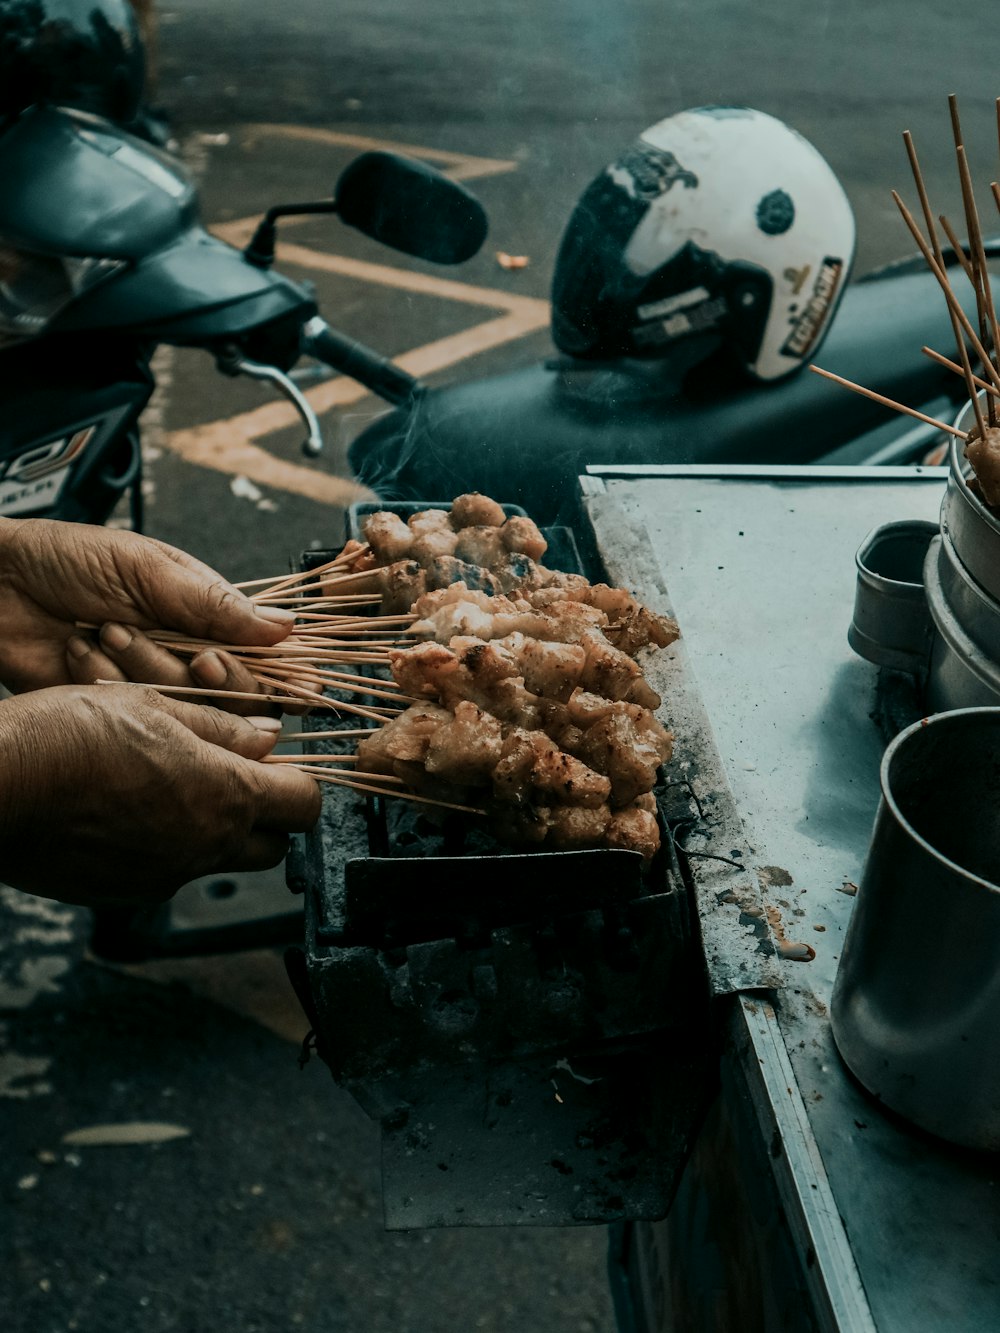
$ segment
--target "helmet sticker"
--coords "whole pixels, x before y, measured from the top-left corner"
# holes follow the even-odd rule
[[[790,229],[795,217],[795,208],[792,200],[786,192],[780,189],[776,189],[765,196],[758,203],[756,213],[757,224],[761,231],[770,236],[781,235]]]
[[[672,153],[640,143],[631,146],[615,164],[608,168],[608,175],[633,198],[650,202],[668,191],[679,181],[686,188],[698,188],[698,176],[683,167]]]
[[[665,344],[692,334],[708,332],[718,327],[727,314],[728,306],[724,297],[715,297],[674,312],[666,317],[635,326],[631,330],[632,337],[637,347],[642,348]]]
[[[840,258],[825,257],[813,286],[812,293],[803,310],[792,318],[792,330],[781,349],[783,355],[802,359],[808,355],[825,323],[827,313],[837,293],[843,275],[844,263]]]

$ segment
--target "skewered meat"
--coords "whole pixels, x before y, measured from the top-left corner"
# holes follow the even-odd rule
[[[438,530],[451,530],[449,513],[445,509],[432,509],[434,508],[416,512],[408,518],[408,525],[416,538]]]
[[[410,550],[411,557],[423,566],[427,566],[438,556],[453,556],[456,552],[458,537],[450,528],[430,527],[413,540]]]
[[[487,526],[468,526],[461,529],[456,538],[455,554],[458,558],[491,570],[500,566],[508,561],[510,553],[502,538],[502,528]]]
[[[466,700],[455,705],[454,713],[431,734],[424,763],[427,774],[440,774],[451,782],[467,785],[480,785],[489,781],[492,773],[501,758],[503,742],[501,725],[498,719]]]
[[[639,851],[648,861],[654,855],[660,844],[659,829],[654,815],[646,810],[632,806],[613,815],[603,835],[605,844],[611,847]]]
[[[409,557],[414,535],[410,528],[396,515],[387,511],[382,511],[369,516],[364,526],[365,536],[377,558],[383,563],[390,563]]]
[[[431,740],[436,731],[453,720],[449,710],[431,703],[412,706],[360,741],[357,747],[358,769],[374,773],[393,773],[395,761],[423,762],[428,752]]]
[[[648,610],[626,591],[543,568],[545,539],[530,518],[505,518],[501,507],[487,497],[473,494],[457,498],[450,510],[423,510],[404,524],[390,515],[372,515],[365,527],[373,558],[386,565],[377,571],[387,609],[411,609],[417,618],[410,631],[425,641],[388,652],[393,678],[410,695],[421,700],[358,745],[359,769],[393,775],[419,791],[487,806],[497,837],[517,845],[559,848],[611,846],[637,850],[648,860],[660,844],[653,789],[659,765],[671,757],[672,737],[652,714],[660,702],[634,657],[648,646],[664,647],[678,637],[675,623]]]
[[[1000,428],[988,426],[984,436],[980,436],[976,427],[969,435],[965,448],[965,455],[972,466],[978,486],[978,491],[984,503],[992,508],[1000,506]]]
[[[611,790],[609,780],[561,750],[542,732],[513,728],[503,742],[502,756],[493,773],[493,791],[497,799],[514,803],[523,803],[532,788],[548,795],[555,801],[591,808],[604,804]]]
[[[501,530],[501,536],[506,549],[513,553],[522,553],[534,561],[539,561],[547,549],[547,542],[534,522],[528,517],[512,515],[506,522]]]
[[[471,526],[485,526],[498,527],[504,523],[505,517],[502,507],[489,497],[474,492],[459,496],[453,501],[451,509],[451,524],[457,530]]]

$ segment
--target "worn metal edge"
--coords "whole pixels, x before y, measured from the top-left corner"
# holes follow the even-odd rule
[[[803,1260],[803,1274],[821,1321],[821,1333],[876,1333],[876,1326],[855,1259],[787,1052],[774,1007],[764,999],[743,996],[736,1007],[733,1022],[735,1045],[743,1067],[763,1142],[769,1146],[775,1178],[793,1237]]]
[[[762,479],[813,482],[820,480],[859,481],[863,482],[880,481],[917,480],[940,481],[948,479],[949,468],[917,465],[897,465],[875,466],[868,465],[756,464],[588,464],[587,469],[588,478],[615,479],[690,477],[729,479]]]
[[[685,646],[681,624],[681,638],[664,650],[647,650],[641,659],[646,678],[665,701],[657,716],[675,731],[675,768],[689,779],[706,815],[702,828],[694,828],[685,842],[695,895],[711,991],[716,997],[748,989],[775,989],[787,979],[770,928],[762,893],[752,863],[753,857]],[[674,615],[655,552],[645,528],[632,522],[617,499],[595,478],[581,478],[582,502],[611,582],[628,590],[660,614]]]

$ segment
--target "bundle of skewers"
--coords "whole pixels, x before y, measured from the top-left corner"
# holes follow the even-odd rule
[[[958,356],[955,361],[924,345],[923,354],[964,379],[976,422],[967,432],[814,365],[809,369],[885,406],[932,425],[961,440],[973,473],[969,486],[988,507],[1000,509],[1000,413],[996,404],[1000,394],[1000,332],[984,249],[981,225],[955,95],[948,97],[968,241],[964,248],[947,216],[939,215],[935,219],[911,134],[905,131],[903,138],[923,217],[924,231],[896,190],[891,195],[919,250],[939,284],[948,306]],[[975,296],[976,326],[970,321],[952,285],[939,234],[943,234],[957,261],[957,272],[970,283]],[[1000,211],[1000,183],[992,181],[989,189]],[[1000,139],[1000,97],[996,101],[998,135]],[[985,394],[985,409],[980,397]]]
[[[523,515],[508,516],[491,498],[475,494],[457,497],[450,509],[426,509],[404,519],[388,510],[370,514],[362,542],[350,541],[336,558],[314,569],[236,585],[258,604],[291,608],[296,617],[293,631],[278,645],[266,648],[210,643],[167,631],[150,636],[186,661],[209,648],[226,650],[251,675],[260,692],[164,686],[164,691],[185,696],[277,703],[286,711],[324,711],[360,725],[285,734],[280,743],[357,742],[353,752],[323,753],[328,743],[300,754],[273,754],[267,762],[292,763],[318,780],[375,795],[489,817],[491,833],[502,844],[562,849],[609,846],[639,851],[648,861],[660,844],[653,789],[660,765],[670,757],[673,738],[654,715],[661,702],[643,675],[640,657],[676,639],[677,627],[623,591],[541,565],[547,542],[533,522]]]

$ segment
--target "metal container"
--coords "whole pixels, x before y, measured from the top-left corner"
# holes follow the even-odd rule
[[[841,957],[831,1007],[833,1034],[843,1059],[865,1087],[886,1106],[941,1137],[968,1147],[1000,1151],[1000,707],[949,712],[925,719],[901,733],[887,749],[880,770],[882,794],[868,856]]]
[[[960,708],[1000,705],[1000,604],[983,590],[962,562],[949,536],[945,534],[931,542],[924,568],[924,582],[927,604],[935,630],[925,695],[928,711],[938,712]]]
[[[924,520],[908,520],[883,524],[868,535],[856,553],[857,578],[854,611],[847,637],[852,649],[865,659],[878,665],[913,673],[922,671],[927,665],[933,627],[924,591],[922,572],[929,545],[939,532],[937,524]]]
[[[1000,600],[1000,520],[970,491],[967,481],[970,470],[964,459],[959,439],[953,436],[950,451],[950,473],[941,511],[941,528],[950,538],[961,561],[972,576],[992,596]],[[958,429],[967,430],[975,423],[974,413],[970,403],[955,420]]]

